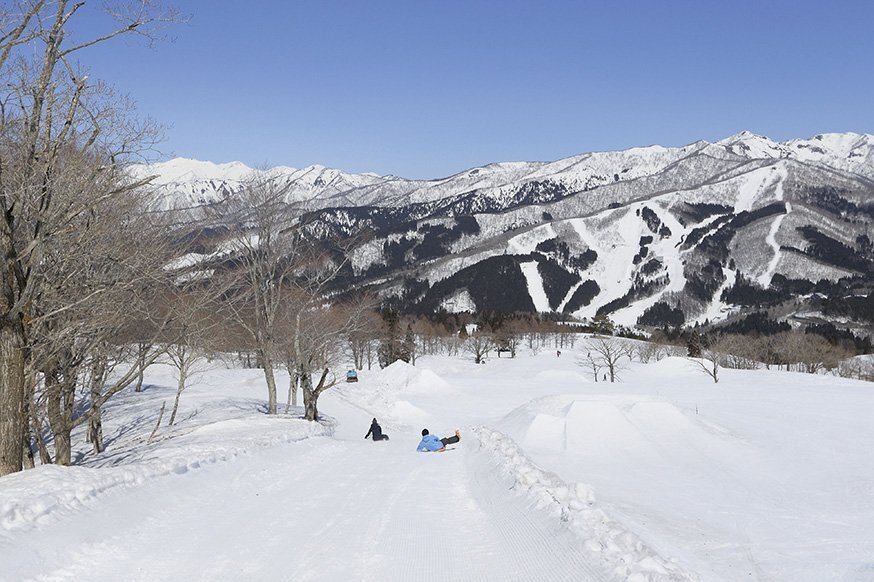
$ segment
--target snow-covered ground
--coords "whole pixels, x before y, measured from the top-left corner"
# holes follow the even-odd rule
[[[619,384],[595,382],[575,358],[584,348],[581,341],[576,349],[548,350],[474,364],[465,357],[421,357],[415,367],[399,362],[383,370],[359,371],[360,382],[331,389],[322,397],[323,424],[305,423],[292,415],[264,416],[264,382],[259,370],[229,370],[217,362],[184,393],[176,427],[162,427],[148,443],[162,400],[171,405],[175,382],[167,368],[150,368],[145,392],[121,394],[106,410],[107,452],[95,457],[83,450],[75,467],[47,466],[0,478],[0,580],[683,580],[874,581],[874,466],[869,459],[874,435],[874,383],[788,372],[723,370],[718,385],[682,357],[626,366]],[[453,451],[433,455],[414,452],[423,426],[443,436],[460,427],[463,439]],[[373,415],[392,439],[377,444],[363,438]]]

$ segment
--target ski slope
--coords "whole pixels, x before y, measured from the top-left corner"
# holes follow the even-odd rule
[[[333,387],[322,397],[323,424],[306,423],[293,415],[270,418],[258,412],[266,395],[260,370],[229,369],[215,363],[183,395],[178,425],[160,429],[153,443],[146,442],[161,403],[175,394],[172,374],[165,368],[151,367],[145,392],[123,394],[106,410],[107,451],[72,467],[47,466],[0,478],[0,580],[567,580],[822,580],[865,581],[874,575],[874,469],[866,459],[874,431],[866,413],[874,404],[870,383],[787,372],[724,370],[718,386],[682,357],[625,366],[620,384],[594,382],[577,360],[585,349],[581,339],[573,350],[563,345],[561,358],[549,349],[475,365],[465,357],[425,356],[414,367],[399,362],[383,370],[359,371],[360,382]],[[460,427],[463,438],[453,451],[427,454],[414,451],[422,427],[442,436]],[[377,416],[391,441],[375,443],[363,438],[372,417]]]
[[[2,573],[8,580],[36,577],[54,580],[377,580],[452,579],[460,580],[569,579],[583,572],[591,580],[607,579],[590,567],[582,549],[575,547],[571,536],[518,504],[477,503],[478,487],[466,472],[463,453],[420,458],[411,466],[409,447],[371,445],[356,434],[358,439],[309,442],[291,447],[274,447],[257,454],[108,495],[88,511],[53,526],[50,530],[35,529],[15,535],[16,554],[37,557],[39,561]]]

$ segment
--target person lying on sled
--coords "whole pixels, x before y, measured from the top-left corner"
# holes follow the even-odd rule
[[[458,430],[455,431],[455,436],[440,438],[429,433],[428,429],[422,429],[422,438],[416,450],[419,452],[427,452],[440,451],[445,449],[446,445],[460,442],[460,434]]]

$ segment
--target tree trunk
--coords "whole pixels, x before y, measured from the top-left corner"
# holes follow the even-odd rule
[[[36,443],[40,456],[41,464],[52,464],[53,461],[44,437],[42,430],[42,423],[35,408],[36,407],[31,407],[31,413],[30,417],[31,427],[31,433]]]
[[[87,442],[92,443],[93,453],[98,454],[105,450],[103,441],[102,422],[102,394],[106,377],[107,363],[101,358],[97,358],[92,366],[90,388],[91,406],[91,410],[89,414],[89,425],[87,435]]]
[[[273,366],[273,361],[271,356],[267,350],[259,349],[259,359],[263,365],[264,373],[268,391],[268,414],[274,415],[277,414],[277,390]]]
[[[32,385],[30,375],[26,375],[27,381],[26,380],[27,392],[25,402],[25,422],[22,428],[24,432],[22,441],[23,447],[23,454],[22,461],[24,469],[31,469],[35,467],[33,440],[29,420],[33,413],[33,398]]]
[[[364,357],[363,350],[364,346],[363,341],[357,338],[350,339],[350,347],[353,359],[354,365],[357,371],[363,369],[363,361]]]
[[[309,398],[305,392],[304,398],[305,414],[304,419],[311,421],[315,421],[319,420],[318,414],[317,403],[317,398],[313,397],[311,391]]]
[[[55,462],[56,464],[68,466],[71,465],[71,431],[60,429],[54,432]]]
[[[300,385],[303,398],[303,402],[305,411],[304,418],[308,420],[313,420],[317,419],[317,408],[313,396],[313,390],[311,373],[307,370],[303,364],[298,365],[298,376],[300,380]]]
[[[185,388],[188,374],[188,368],[187,364],[182,364],[179,369],[179,377],[177,387],[177,391],[172,412],[168,424],[170,427],[174,424],[178,409],[181,394]]]
[[[25,404],[25,364],[23,348],[24,344],[24,333],[20,321],[8,321],[8,314],[0,321],[0,477],[22,470],[22,458],[24,427],[26,423]],[[6,278],[12,276],[11,270],[1,276],[5,287],[8,283]]]
[[[289,384],[287,401],[285,410],[285,414],[288,414],[291,406],[298,406],[297,387],[297,369],[291,361],[288,361],[286,366],[289,374]]]
[[[137,376],[137,382],[134,391],[137,392],[142,392],[144,380],[145,358],[148,349],[145,344],[139,344],[138,349],[138,359],[137,359],[139,370]]]
[[[55,450],[55,464],[71,465],[71,438],[73,402],[75,395],[75,382],[68,379],[61,381],[54,379],[47,383],[49,416],[49,423],[53,434]],[[47,374],[47,382],[50,380]]]
[[[29,430],[26,427],[26,434],[23,440],[22,463],[23,469],[33,469],[35,466],[35,461],[32,444],[32,441],[29,434]]]
[[[147,444],[151,442],[157,432],[164,414],[166,401],[163,401],[162,404],[157,421],[153,430],[147,440]]]
[[[316,387],[312,387],[310,379],[308,388],[303,391],[304,394],[305,420],[314,421],[318,421],[319,419],[317,404],[319,396],[326,389],[325,382],[330,369],[325,368]]]

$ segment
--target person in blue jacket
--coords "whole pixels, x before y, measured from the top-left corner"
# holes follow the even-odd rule
[[[460,442],[460,434],[458,430],[455,431],[455,436],[440,438],[429,433],[428,429],[422,429],[422,438],[416,450],[419,452],[428,452],[439,451],[445,449],[446,445]]]

